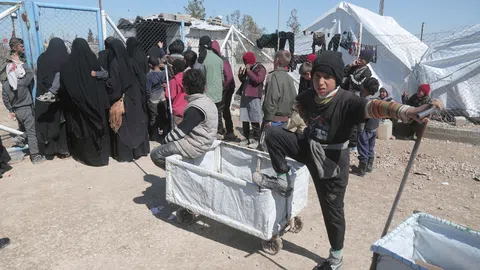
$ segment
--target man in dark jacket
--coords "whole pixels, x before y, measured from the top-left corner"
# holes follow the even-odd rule
[[[39,154],[38,142],[36,134],[32,95],[30,89],[33,82],[34,75],[32,70],[24,63],[24,68],[26,72],[25,77],[18,79],[17,90],[13,90],[7,79],[3,84],[2,98],[5,106],[10,113],[11,118],[17,120],[26,130],[23,136],[27,138],[30,152],[31,160],[33,164],[38,164],[46,160],[45,158]]]

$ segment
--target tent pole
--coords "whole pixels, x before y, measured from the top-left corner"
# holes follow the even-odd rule
[[[277,52],[279,49],[279,45],[280,39],[279,34],[280,30],[279,32],[280,24],[280,0],[278,0],[278,7],[277,24]]]
[[[360,56],[361,49],[362,43],[363,27],[363,23],[360,23],[359,34],[358,43],[357,58]]]
[[[421,30],[420,41],[423,41],[424,28],[425,22],[422,22]]]

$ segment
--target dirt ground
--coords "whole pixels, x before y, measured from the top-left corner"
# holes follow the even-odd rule
[[[72,159],[49,161],[35,167],[27,160],[15,165],[11,177],[0,179],[0,237],[9,237],[12,241],[11,245],[0,251],[0,269],[254,269],[311,269],[328,254],[329,245],[320,208],[313,185],[310,185],[308,207],[301,213],[306,227],[298,234],[288,234],[284,235],[284,249],[274,257],[261,252],[260,240],[247,234],[205,218],[189,226],[179,225],[175,219],[169,220],[172,212],[165,200],[165,185],[164,172],[153,165],[149,158],[144,158],[134,163],[121,164],[112,160],[108,167],[92,168],[79,164]],[[397,225],[415,210],[420,210],[480,230],[480,183],[472,178],[480,174],[480,147],[476,146],[429,140],[425,140],[394,219],[393,226]],[[368,269],[371,259],[370,245],[379,238],[405,168],[413,141],[378,141],[376,171],[364,178],[351,175],[345,202],[347,229],[345,248],[345,269]],[[156,217],[149,209],[160,206],[166,207]],[[14,128],[14,122],[8,124]]]

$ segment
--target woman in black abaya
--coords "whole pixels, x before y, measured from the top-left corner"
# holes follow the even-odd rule
[[[108,120],[108,110],[110,106],[106,90],[105,81],[92,76],[92,71],[101,71],[101,66],[95,55],[91,50],[86,40],[77,37],[72,44],[72,50],[69,59],[61,68],[61,87],[59,93],[60,101],[65,108],[65,115],[67,122],[67,132],[69,139],[70,152],[73,158],[89,166],[104,166],[108,165],[110,153],[110,146]]]
[[[143,50],[142,45],[138,39],[134,37],[129,37],[126,42],[126,46],[128,54],[137,65],[141,73],[146,75],[149,71],[148,60],[146,55]]]
[[[112,157],[121,162],[130,162],[143,156],[147,156],[150,150],[149,146],[148,129],[148,120],[147,116],[144,83],[141,83],[144,77],[138,67],[129,56],[122,42],[117,38],[106,44],[106,51],[108,52],[106,69],[109,73],[109,78],[107,81],[107,91],[112,109],[110,113],[110,127],[114,122],[111,135]],[[119,103],[125,112],[117,117],[112,117],[112,113]],[[119,123],[114,120],[120,118],[121,122]]]
[[[61,106],[59,102],[48,102],[36,101],[35,106],[36,128],[40,154],[48,156],[57,155],[60,157],[67,157],[69,153],[65,125],[65,120]],[[66,47],[64,41],[59,38],[54,38],[50,40],[47,50],[39,56],[37,63],[37,84],[36,97],[38,98],[51,90],[52,86],[58,89],[53,89],[54,91],[58,90],[60,76],[59,75],[61,65],[68,59],[68,52]]]

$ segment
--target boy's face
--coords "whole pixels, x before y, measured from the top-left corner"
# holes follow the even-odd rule
[[[417,90],[417,97],[420,98],[424,97],[425,96],[423,92],[422,92],[420,88]]]
[[[381,91],[380,89],[380,93],[379,97],[383,99],[387,97],[387,92],[386,91],[382,89]]]
[[[368,64],[366,60],[362,58],[358,58],[357,62],[358,66],[366,66]]]
[[[315,72],[313,75],[313,82],[314,88],[316,92],[319,97],[325,97],[330,93],[336,89],[336,81],[335,77],[329,75],[323,72]]]
[[[312,79],[311,76],[311,72],[308,72],[306,73],[302,75],[301,74],[302,78],[303,78],[308,81],[310,81]]]

